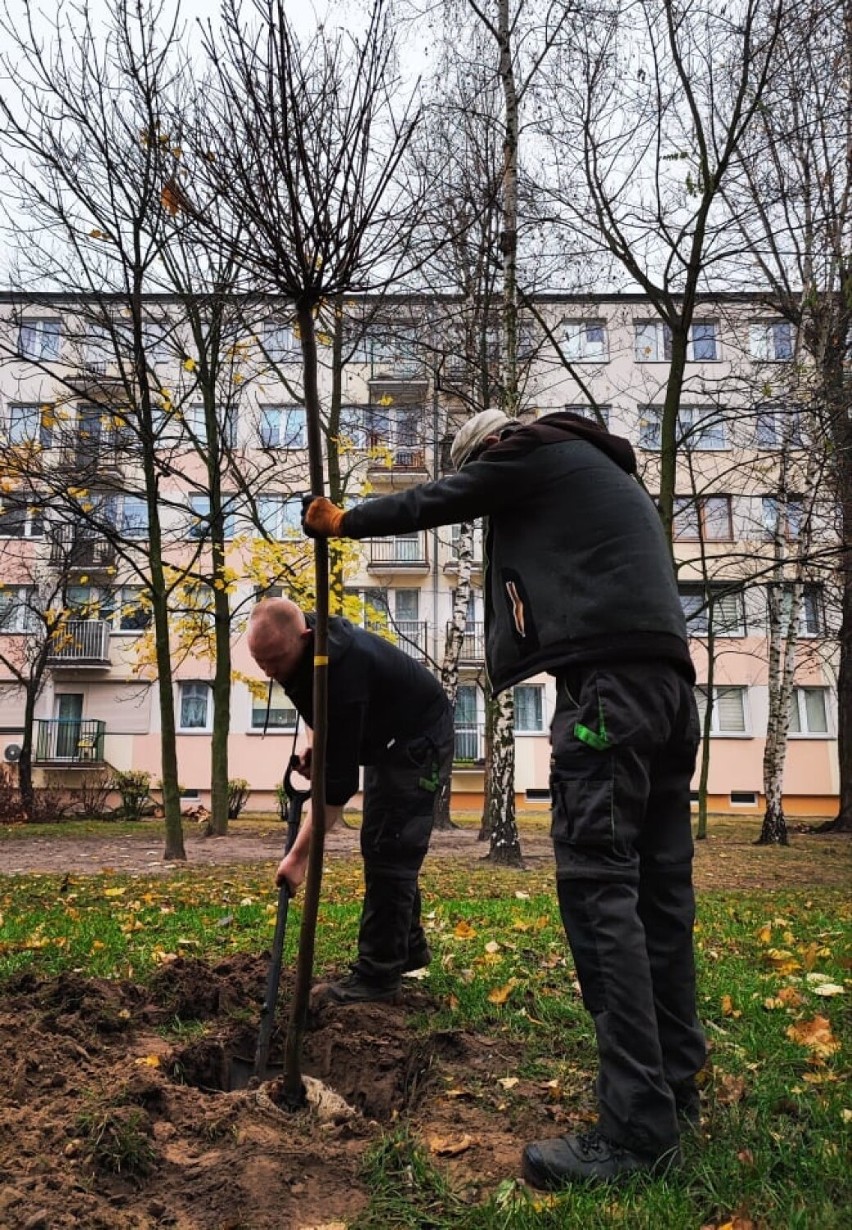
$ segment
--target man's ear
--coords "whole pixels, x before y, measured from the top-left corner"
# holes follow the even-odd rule
[[[310,627],[306,626],[300,633],[300,639],[306,641],[310,639],[313,635],[313,631]]]

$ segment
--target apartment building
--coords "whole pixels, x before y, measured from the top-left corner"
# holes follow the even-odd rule
[[[5,294],[0,302],[0,750],[13,760],[23,729],[27,683],[44,647],[44,668],[35,703],[34,762],[41,780],[68,785],[102,766],[160,773],[160,722],[145,588],[149,531],[142,443],[156,472],[164,555],[176,575],[174,665],[179,777],[187,799],[209,799],[213,661],[209,649],[210,596],[202,580],[210,550],[212,433],[232,621],[232,669],[229,774],[251,783],[250,808],[270,808],[291,745],[295,715],[278,687],[267,698],[245,649],[245,618],[259,594],[291,591],[307,557],[299,532],[299,494],[307,488],[305,415],[301,400],[301,350],[285,307],[253,303],[251,317],[234,315],[215,399],[198,384],[199,357],[175,303],[161,296],[146,302],[145,362],[156,394],[147,436],[137,431],[132,384],[120,362],[126,318],[120,303],[98,305],[97,313],[67,298]],[[690,630],[702,711],[712,688],[708,791],[711,809],[760,814],[770,681],[767,586],[774,579],[781,623],[792,607],[797,633],[784,803],[790,815],[832,815],[838,795],[832,557],[833,510],[825,500],[810,416],[789,392],[796,340],[785,322],[767,316],[758,298],[719,296],[700,303],[691,333],[680,415],[675,538],[679,585]],[[481,403],[496,375],[497,337],[486,333],[471,355],[454,302],[400,297],[369,311],[352,304],[342,349],[321,333],[321,395],[325,408],[333,405],[332,355],[340,351],[339,420],[332,434],[343,498],[360,499],[420,483],[445,471],[453,427]],[[669,333],[641,296],[545,296],[521,335],[522,412],[530,417],[561,409],[596,414],[636,447],[642,480],[653,496],[659,488],[660,421],[670,357]],[[457,526],[347,547],[342,567],[347,612],[435,670],[440,664],[459,571]],[[461,654],[453,786],[457,807],[477,807],[484,783],[484,648],[481,527],[477,526],[468,617]],[[516,791],[521,806],[547,806],[552,679],[540,675],[515,688]],[[38,611],[52,605],[66,611],[58,630],[46,631]]]

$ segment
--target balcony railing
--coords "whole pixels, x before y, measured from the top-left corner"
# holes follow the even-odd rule
[[[410,538],[389,538],[370,540],[369,566],[414,568],[427,566],[424,536],[419,534]]]
[[[45,765],[89,765],[104,763],[105,722],[93,719],[36,719],[35,724],[35,748],[34,763]]]
[[[484,764],[485,748],[484,725],[476,723],[464,723],[457,720],[455,726],[454,755],[454,763],[459,766],[478,767]]]
[[[386,445],[383,440],[371,438],[368,442],[368,448],[382,451],[380,455],[370,459],[369,469],[375,471],[393,470],[398,471],[426,471],[426,457],[425,450],[420,446],[394,446]]]
[[[460,660],[471,662],[482,662],[485,657],[485,638],[484,623],[467,623],[464,630],[460,652]],[[451,625],[448,621],[447,628],[448,633]]]
[[[70,524],[64,524],[53,527],[50,557],[50,562],[54,567],[95,570],[110,567],[115,562],[115,547],[109,540],[84,528]]]
[[[427,656],[428,634],[428,622],[422,621],[389,619],[385,621],[367,621],[366,626],[368,630],[383,636],[408,656],[423,661]]]
[[[110,631],[110,624],[105,620],[71,620],[53,635],[49,661],[54,665],[69,666],[89,664],[98,664],[109,665],[108,651]]]

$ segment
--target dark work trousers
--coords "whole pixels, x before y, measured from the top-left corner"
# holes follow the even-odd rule
[[[697,1018],[693,942],[692,836],[689,792],[699,738],[698,718],[691,685],[676,668],[663,662],[569,668],[557,676],[557,699],[552,728],[552,828],[560,912],[577,970],[584,1003],[594,1019],[599,1056],[598,1093],[600,1130],[609,1140],[654,1156],[672,1145],[679,1137],[672,1087],[692,1080],[705,1061],[705,1039]]]
[[[381,985],[396,984],[405,968],[413,968],[429,952],[421,923],[421,906],[418,875],[430,841],[439,781],[439,767],[453,746],[453,718],[449,710],[422,736],[391,747],[379,762],[364,768],[364,805],[361,835],[361,850],[364,861],[365,891],[358,941],[358,958],[351,968],[367,981]]]

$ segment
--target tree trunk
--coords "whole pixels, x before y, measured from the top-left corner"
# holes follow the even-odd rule
[[[226,836],[228,831],[228,742],[230,727],[231,693],[231,618],[228,591],[214,586],[215,654],[214,676],[212,688],[213,714],[213,727],[211,737],[211,831],[216,836]],[[213,576],[221,579],[224,565],[224,551],[222,542],[213,542],[214,561]],[[222,518],[213,518],[214,534],[217,533],[216,522]]]
[[[513,692],[507,688],[491,701],[494,711],[493,738],[491,753],[490,777],[492,782],[487,819],[490,846],[487,860],[504,866],[523,867],[516,822],[514,784],[515,757]]]
[[[444,653],[441,666],[440,681],[451,707],[455,711],[459,682],[459,662],[468,617],[473,551],[473,523],[467,522],[461,524],[456,550],[458,565],[458,574],[451,619],[447,629]],[[452,755],[448,762],[440,767],[438,795],[435,814],[435,829],[447,829],[456,827],[451,818]]]
[[[707,838],[708,822],[708,804],[707,799],[709,775],[715,670],[715,640],[713,632],[713,610],[712,605],[709,609],[707,649],[708,670],[707,675],[707,699],[701,733],[701,754],[699,779],[698,818],[696,833],[696,839],[703,840]]]
[[[32,770],[34,713],[36,701],[41,684],[39,679],[38,689],[34,690],[31,685],[25,688],[25,703],[21,752],[18,764],[18,775],[19,789],[23,814],[27,821],[33,821],[35,803]]]

